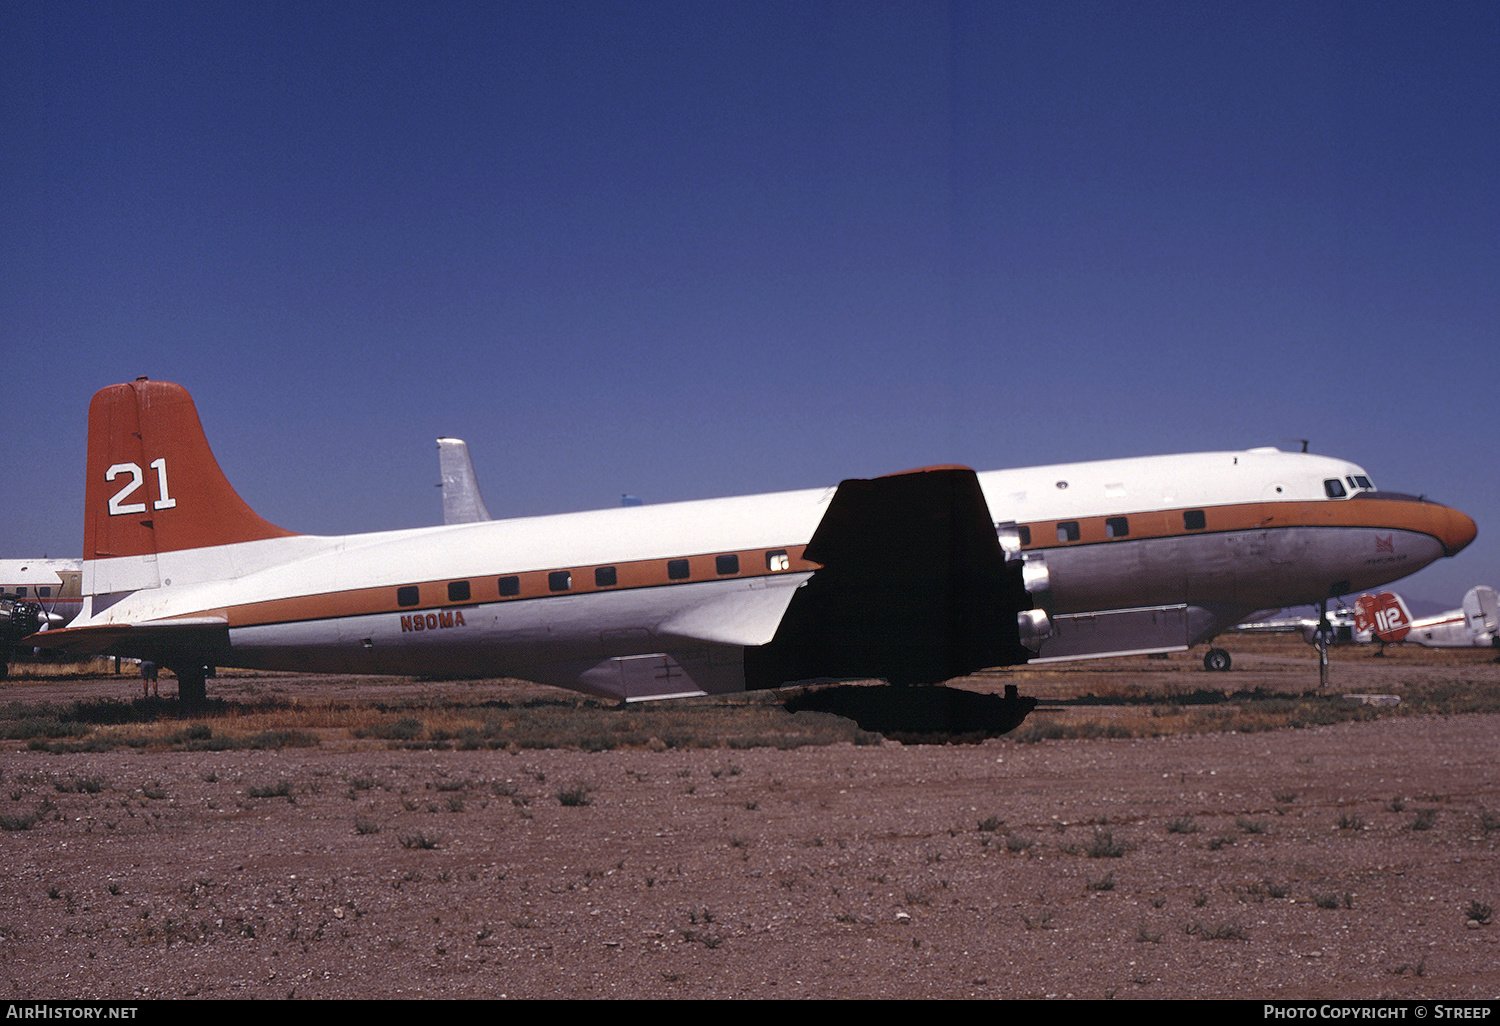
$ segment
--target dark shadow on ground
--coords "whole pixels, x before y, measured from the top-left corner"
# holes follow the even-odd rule
[[[784,705],[791,714],[802,710],[826,712],[854,720],[860,728],[905,743],[943,744],[975,743],[1013,731],[1037,705],[1036,699],[1009,694],[1004,698],[940,685],[910,686],[882,685],[841,685],[809,690],[789,699]]]

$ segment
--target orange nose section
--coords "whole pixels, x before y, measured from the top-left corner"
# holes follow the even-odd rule
[[[1473,541],[1477,534],[1477,526],[1469,516],[1457,510],[1442,506],[1444,513],[1444,523],[1439,538],[1443,545],[1447,556],[1455,555]]]

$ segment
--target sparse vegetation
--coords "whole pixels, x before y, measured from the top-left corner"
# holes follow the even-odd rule
[[[0,831],[22,831],[31,829],[40,819],[40,814],[34,811],[26,813],[0,813]]]
[[[744,985],[741,945],[838,935],[843,949],[899,957],[916,969],[956,965],[952,992],[1004,997],[1022,986],[1090,998],[1120,983],[1126,996],[1161,997],[1178,988],[1223,985],[1222,966],[1295,966],[1298,980],[1362,951],[1356,994],[1413,995],[1423,986],[1401,962],[1425,951],[1431,938],[1391,936],[1387,871],[1435,865],[1432,907],[1418,910],[1457,943],[1482,944],[1496,927],[1471,925],[1480,898],[1493,903],[1482,868],[1487,794],[1436,773],[1404,772],[1398,751],[1347,758],[1349,740],[1368,741],[1369,730],[1185,745],[1080,743],[1022,750],[1005,742],[945,750],[855,749],[783,758],[772,752],[741,753],[693,728],[709,751],[691,753],[658,746],[596,758],[498,744],[499,752],[391,752],[384,738],[353,742],[330,726],[316,727],[328,748],[310,760],[298,756],[34,757],[14,741],[1,769],[0,809],[24,814],[50,798],[57,808],[36,818],[32,834],[4,834],[30,872],[16,882],[32,911],[14,913],[30,947],[5,945],[18,979],[44,945],[68,946],[82,968],[124,965],[117,941],[165,963],[198,962],[211,951],[185,948],[245,929],[279,960],[246,980],[261,993],[331,994],[338,973],[305,975],[310,962],[336,966],[345,947],[391,965],[448,974],[502,966],[504,988],[516,997],[567,977],[555,970],[648,949],[687,984],[673,992]],[[419,745],[460,747],[442,695],[464,697],[463,715],[503,726],[522,703],[494,701],[495,685],[407,686],[361,714],[424,723]],[[244,732],[229,716],[201,730],[185,722],[114,725],[95,733],[153,733],[158,752],[170,737],[217,741]],[[1113,947],[1106,980],[1033,971],[1077,944]],[[855,981],[830,982],[830,964],[797,966],[798,982],[853,992],[865,964],[841,957],[836,968]],[[160,863],[106,857],[93,877],[77,872],[79,848],[107,839]],[[762,715],[734,700],[695,713],[705,724]],[[1370,813],[1366,834],[1334,834],[1327,812]],[[793,993],[790,973],[776,966],[756,975],[768,995]],[[563,809],[562,790],[589,780],[594,808]],[[297,805],[247,798],[284,776]],[[1429,724],[1387,723],[1375,734],[1425,741]],[[1444,812],[1430,834],[1402,829],[1425,804]],[[1079,774],[1077,787],[1037,783],[1037,766]],[[1432,987],[1449,987],[1455,964],[1438,945]],[[582,703],[577,715],[601,723],[635,714]],[[611,978],[610,994],[656,980],[650,970]],[[985,942],[1006,953],[1004,970],[981,964]],[[1089,842],[1105,836],[1126,850],[1112,861]],[[558,721],[576,708],[568,698],[538,709]],[[1393,785],[1410,794],[1399,816],[1386,809]],[[1211,856],[1205,843],[1219,834],[1237,846]],[[691,923],[688,909],[735,894]],[[1299,803],[1273,820],[1269,796]],[[289,831],[295,822],[320,831],[310,844]],[[68,858],[50,867],[41,856],[66,844]],[[1277,787],[1282,780],[1308,787],[1307,800]],[[1211,759],[1181,758],[1183,749],[1212,749]],[[1443,898],[1464,917],[1442,922]],[[200,873],[217,877],[211,890],[193,882]],[[268,841],[225,849],[225,839]]]
[[[247,788],[247,795],[252,798],[259,798],[288,797],[292,794],[291,782],[285,778],[281,778],[273,783],[262,785],[253,785]]]
[[[1034,838],[1014,832],[1006,834],[1005,843],[1008,852],[1019,853],[1028,851],[1036,843]]]
[[[1096,828],[1093,837],[1085,848],[1085,853],[1091,858],[1122,858],[1126,852],[1126,846],[1123,842],[1116,839],[1111,831]]]
[[[1053,929],[1052,924],[1055,914],[1052,909],[1044,909],[1035,917],[1028,916],[1023,913],[1021,917],[1025,928],[1029,931],[1041,929]]]
[[[1412,821],[1408,824],[1408,828],[1413,831],[1425,831],[1433,829],[1439,810],[1435,808],[1424,808],[1418,810]]]
[[[591,801],[591,788],[583,784],[578,784],[558,791],[556,795],[559,804],[568,807],[580,807],[589,805]]]
[[[840,716],[809,711],[791,715],[781,706],[785,696],[769,691],[727,700],[716,698],[618,708],[609,703],[564,694],[497,703],[407,696],[377,703],[350,701],[295,702],[277,697],[235,702],[214,698],[188,715],[174,697],[70,702],[13,703],[0,710],[0,737],[26,741],[34,749],[58,753],[102,752],[124,747],[179,750],[275,749],[318,745],[320,730],[401,747],[468,749],[570,748],[589,752],[622,748],[791,748],[840,742],[879,744],[881,737]],[[1252,732],[1412,714],[1452,714],[1500,711],[1500,688],[1445,681],[1414,681],[1404,684],[1400,706],[1359,705],[1332,695],[1184,690],[1170,679],[1163,688],[1099,688],[1100,694],[1058,700],[1061,705],[1109,704],[1122,711],[1109,718],[1078,721],[1034,715],[1008,737],[1021,743],[1061,739],[1150,737],[1210,731]],[[1298,797],[1290,788],[1273,792],[1278,804],[1287,805]]]

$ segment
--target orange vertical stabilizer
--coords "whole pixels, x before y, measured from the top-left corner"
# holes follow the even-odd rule
[[[151,554],[294,535],[263,520],[240,498],[224,476],[210,448],[191,397],[181,385],[144,379],[101,389],[92,399],[89,411],[84,560]]]

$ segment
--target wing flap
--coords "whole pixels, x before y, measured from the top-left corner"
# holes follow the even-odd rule
[[[675,615],[658,625],[656,635],[721,645],[758,646],[771,642],[802,579],[800,575],[770,578],[764,585],[743,588],[714,598]]]

